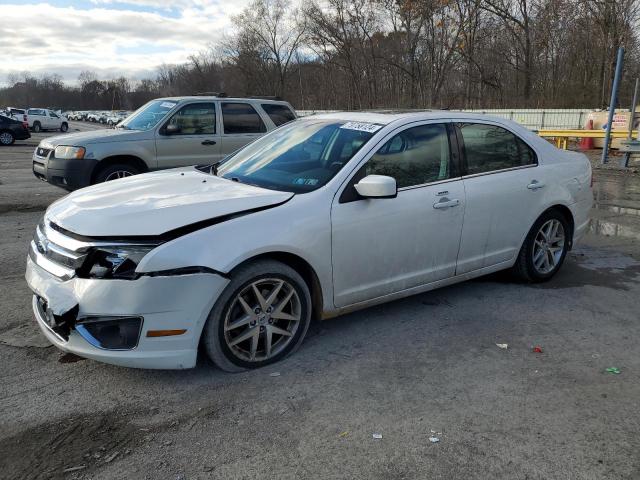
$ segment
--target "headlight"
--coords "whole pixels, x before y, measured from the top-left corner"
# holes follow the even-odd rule
[[[87,264],[84,270],[89,278],[112,279],[135,279],[136,276],[135,271],[139,263],[145,255],[155,247],[155,244],[150,246],[128,246],[98,247],[94,249],[87,259]]]
[[[70,146],[66,146],[62,145],[56,147],[54,152],[55,158],[60,159],[82,159],[86,151],[85,147]]]

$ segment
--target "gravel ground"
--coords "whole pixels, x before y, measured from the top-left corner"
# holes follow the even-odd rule
[[[65,193],[32,177],[30,155],[40,136],[0,150],[0,357],[0,479],[121,479],[350,478],[375,479],[640,479],[640,330],[637,306],[640,290],[640,178],[607,169],[596,171],[596,203],[590,235],[568,257],[562,271],[549,283],[535,286],[517,284],[500,274],[405,299],[313,325],[303,346],[293,357],[263,370],[231,375],[215,369],[204,359],[190,371],[149,371],[120,368],[61,354],[39,335],[30,310],[30,294],[23,278],[27,244],[45,207]],[[605,373],[607,367],[619,367],[621,374]],[[544,353],[531,352],[539,344]],[[94,128],[75,123],[72,128]],[[495,346],[507,342],[507,350]]]

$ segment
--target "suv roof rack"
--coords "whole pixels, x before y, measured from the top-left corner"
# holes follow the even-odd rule
[[[198,92],[193,95],[198,96],[211,96],[220,97],[222,98],[227,97],[227,94],[224,92]]]
[[[280,101],[283,99],[279,96],[271,96],[259,95],[257,96],[249,96],[245,98],[252,99],[272,100],[278,101]]]

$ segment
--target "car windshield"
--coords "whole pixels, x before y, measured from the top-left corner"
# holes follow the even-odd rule
[[[295,121],[278,129],[243,148],[218,166],[217,176],[270,189],[301,193],[312,191],[324,185],[353,157],[381,126],[376,124],[316,119]]]
[[[137,110],[117,126],[120,128],[145,131],[152,128],[160,122],[160,121],[177,103],[176,101],[166,100],[156,100],[149,102]]]

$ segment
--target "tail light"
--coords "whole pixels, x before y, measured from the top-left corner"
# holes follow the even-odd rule
[[[25,120],[22,124],[24,129],[28,129],[28,122],[26,121]]]

